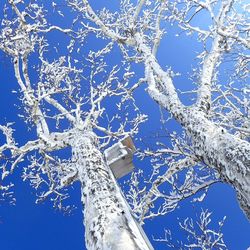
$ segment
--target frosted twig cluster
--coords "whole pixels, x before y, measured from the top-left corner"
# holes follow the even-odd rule
[[[178,240],[174,244],[173,236],[169,230],[165,230],[165,238],[160,238],[154,239],[159,242],[163,242],[170,248],[181,250],[202,249],[202,250],[211,249],[220,249],[218,250],[228,249],[225,243],[224,244],[222,229],[226,218],[224,216],[223,220],[218,223],[219,227],[217,231],[211,229],[211,213],[206,210],[202,211],[196,221],[188,218],[183,221],[184,222],[179,222],[180,227],[186,234],[186,241],[182,240]]]

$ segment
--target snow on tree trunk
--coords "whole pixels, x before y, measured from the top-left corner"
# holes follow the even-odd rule
[[[80,132],[76,134],[76,135],[72,144],[72,153],[77,166],[79,178],[82,186],[82,202],[84,206],[84,214],[85,236],[86,246],[88,250],[109,249],[118,250],[152,249],[147,239],[138,226],[131,214],[128,206],[121,192],[111,171],[105,162],[101,153],[98,148],[95,134],[91,132],[86,133]]]
[[[227,183],[231,184],[236,190],[241,207],[245,212],[248,218],[250,218],[250,144],[246,141],[242,140],[234,135],[230,134],[224,129],[215,125],[215,124],[206,118],[204,113],[196,109],[192,109],[187,112],[183,112],[183,118],[182,123],[189,133],[194,147],[194,153],[198,156],[208,165],[215,168],[220,174],[223,180]]]
[[[239,203],[248,218],[250,219],[250,143],[239,138],[235,135],[230,134],[224,129],[216,125],[208,119],[206,113],[205,113],[195,106],[190,108],[176,102],[172,95],[163,95],[154,85],[149,88],[149,95],[158,103],[171,113],[178,122],[186,129],[190,136],[194,148],[194,152],[204,163],[217,170],[220,174],[223,181],[233,186],[237,193]]]

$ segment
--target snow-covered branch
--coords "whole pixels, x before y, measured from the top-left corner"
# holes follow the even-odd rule
[[[222,228],[224,224],[226,217],[223,218],[218,224],[218,229],[216,230],[211,228],[212,221],[211,217],[212,213],[206,210],[201,212],[196,221],[191,218],[186,218],[183,222],[179,222],[179,227],[187,234],[186,240],[180,240],[174,241],[174,235],[172,235],[171,230],[165,229],[165,238],[155,238],[154,241],[165,243],[169,247],[175,249],[184,250],[197,249],[218,249],[222,250],[227,248],[223,238]]]

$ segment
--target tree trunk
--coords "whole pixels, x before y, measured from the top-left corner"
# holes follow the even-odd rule
[[[97,140],[95,134],[91,132],[85,133],[79,132],[76,136],[72,146],[73,156],[77,166],[79,178],[82,186],[82,202],[84,205],[84,215],[85,235],[86,247],[90,250],[107,249],[118,250],[153,249],[147,239],[143,232],[139,227],[137,223],[132,216],[128,206],[123,196],[109,167],[106,165],[102,155],[97,146]]]
[[[172,114],[175,119],[186,129],[191,139],[194,148],[194,152],[197,157],[206,164],[219,172],[223,181],[233,186],[237,193],[239,204],[246,215],[250,220],[250,143],[241,139],[236,136],[229,133],[224,129],[216,125],[206,117],[206,114],[202,111],[195,107],[187,107],[175,102],[176,98],[171,101],[171,96],[162,94],[159,90],[153,88],[149,90],[150,96],[158,103]]]
[[[206,164],[216,169],[220,173],[222,180],[234,187],[237,193],[239,204],[250,220],[250,146],[249,142],[242,140],[234,135],[231,134],[221,127],[216,126],[214,123],[206,118],[204,113],[196,109],[191,109],[183,113],[182,125],[186,128],[191,138],[194,148],[195,154]]]

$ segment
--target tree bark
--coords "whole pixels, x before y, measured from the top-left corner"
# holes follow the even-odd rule
[[[74,139],[72,147],[73,158],[77,166],[79,179],[82,186],[82,202],[84,205],[84,215],[85,235],[86,247],[90,250],[107,249],[118,250],[153,249],[144,234],[131,214],[130,210],[110,169],[106,164],[100,151],[98,148],[97,141],[95,134],[91,132],[85,133],[79,131]]]
[[[204,113],[196,109],[190,109],[183,113],[183,119],[181,122],[188,132],[191,138],[193,145],[195,154],[201,158],[204,163],[216,169],[220,174],[223,181],[233,186],[237,193],[239,203],[241,207],[250,220],[250,143],[239,138],[238,137],[227,132],[224,128],[217,126],[211,121],[207,119]]]

